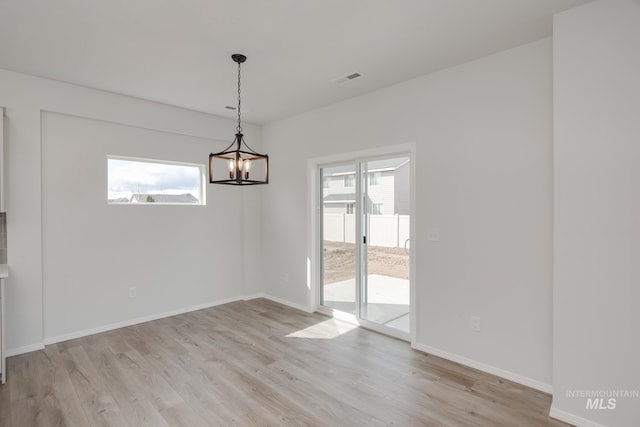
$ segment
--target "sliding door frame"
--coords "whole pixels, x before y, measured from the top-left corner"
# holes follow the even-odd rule
[[[366,150],[310,159],[307,163],[308,173],[308,219],[307,272],[308,304],[310,311],[315,311],[356,324],[375,331],[408,341],[414,346],[416,342],[417,331],[416,310],[418,294],[416,280],[416,255],[417,251],[416,238],[416,148],[415,143],[407,143]],[[357,316],[321,305],[322,279],[322,255],[321,251],[322,231],[322,206],[321,202],[322,184],[319,173],[322,168],[342,164],[355,164],[357,177],[356,182],[356,194],[361,194],[362,178],[361,164],[368,161],[395,156],[408,156],[410,160],[410,237],[411,241],[410,260],[410,330],[408,334],[399,330],[360,318],[360,312],[362,273],[362,259],[363,253],[361,240],[356,246],[356,252],[357,262],[356,269],[357,281],[356,292]],[[361,203],[356,203],[356,228],[361,238],[362,220]]]

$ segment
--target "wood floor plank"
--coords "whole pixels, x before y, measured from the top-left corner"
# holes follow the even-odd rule
[[[38,367],[40,380],[43,384],[45,389],[44,396],[44,410],[47,415],[47,426],[67,426],[71,427],[76,426],[80,427],[88,425],[89,423],[75,389],[67,372],[64,368],[57,346],[55,344],[46,347],[42,352],[38,352],[41,356],[41,361]]]
[[[168,427],[168,425],[156,407],[150,401],[151,394],[147,392],[147,387],[143,387],[122,369],[118,362],[117,357],[106,343],[94,343],[84,349],[98,372],[104,379],[107,387],[119,407],[123,417],[130,426],[149,426]]]
[[[11,423],[11,415],[12,413],[11,408],[11,404],[10,387],[0,385],[0,427],[10,427]],[[7,366],[12,362],[8,361]]]
[[[106,384],[106,380],[98,373],[82,346],[74,346],[61,352],[61,358],[79,397],[86,415],[89,420],[89,424],[93,426],[128,426],[122,415],[118,406],[110,392]]]
[[[174,406],[166,408],[162,411],[162,415],[170,426],[176,426],[207,427],[212,425],[185,402],[182,402]]]
[[[117,355],[117,362],[126,375],[129,375],[138,385],[139,389],[145,390],[149,396],[149,400],[160,410],[166,407],[171,407],[185,402],[164,378],[148,364],[146,360],[136,352],[132,352],[122,353]]]
[[[180,395],[183,399],[214,425],[250,425],[245,415],[251,410],[250,405],[246,405],[247,399],[225,388],[218,375],[209,376],[200,363],[186,356],[176,358],[160,350],[151,355],[146,356],[150,364],[163,372],[164,377]]]
[[[145,323],[48,346],[44,350],[8,358],[8,383],[0,388],[0,427],[45,426],[145,426],[174,427],[271,425],[278,426],[382,426],[386,425],[450,427],[567,426],[562,422],[548,418],[551,396],[532,389],[438,357],[412,350],[407,343],[369,331],[317,314],[309,314],[263,299],[237,302]]]
[[[12,382],[6,382],[10,389],[11,419],[11,425],[16,427],[40,425],[44,425],[42,391],[43,385],[38,379],[37,365],[36,360],[39,355],[35,352],[19,356],[12,365],[12,375],[16,375]]]

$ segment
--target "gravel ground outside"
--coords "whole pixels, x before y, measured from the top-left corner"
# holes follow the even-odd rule
[[[355,244],[329,241],[324,241],[324,285],[349,279],[355,277]],[[396,248],[376,246],[368,246],[368,273],[381,275],[404,279],[409,279],[409,254],[402,248]]]

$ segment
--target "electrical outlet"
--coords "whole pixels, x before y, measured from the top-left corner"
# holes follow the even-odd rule
[[[430,241],[440,241],[440,229],[436,227],[432,227],[434,228],[427,228],[427,240]]]
[[[471,330],[478,332],[480,332],[481,328],[480,323],[480,318],[476,316],[471,316],[470,319],[470,326]]]
[[[129,298],[136,298],[137,296],[137,291],[136,287],[130,287],[129,290]]]
[[[283,278],[284,282],[287,283],[289,282],[289,275],[288,273],[284,273]]]

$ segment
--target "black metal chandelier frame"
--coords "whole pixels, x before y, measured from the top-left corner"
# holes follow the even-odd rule
[[[238,64],[238,84],[237,88],[238,98],[237,110],[238,122],[234,141],[226,148],[222,151],[217,153],[211,153],[209,157],[209,182],[215,184],[240,185],[248,185],[267,184],[269,180],[268,155],[259,153],[252,149],[244,140],[241,123],[241,64],[246,61],[246,56],[241,54],[232,54],[231,59]],[[264,164],[262,173],[259,179],[254,179],[251,173],[252,164],[260,162]],[[226,170],[220,178],[218,170],[222,165],[226,165]]]

